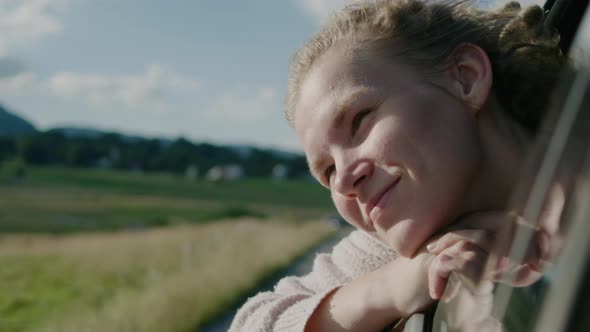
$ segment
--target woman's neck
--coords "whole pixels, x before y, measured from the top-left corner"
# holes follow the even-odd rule
[[[468,213],[480,210],[502,209],[506,208],[515,185],[518,181],[521,168],[530,148],[532,141],[531,135],[503,110],[493,97],[488,106],[479,113],[477,119],[480,135],[480,142],[483,153],[481,159],[481,171],[476,178],[466,202],[465,212]]]

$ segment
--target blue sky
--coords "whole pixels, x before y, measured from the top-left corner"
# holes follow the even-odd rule
[[[328,12],[349,2],[343,0],[0,0],[0,102],[30,120],[41,129],[59,126],[83,126],[145,135],[171,138],[181,136],[197,141],[249,144],[300,150],[295,134],[285,121],[282,113],[289,56],[314,32]],[[529,0],[524,2],[542,3],[542,0]],[[489,1],[500,4],[506,1]]]

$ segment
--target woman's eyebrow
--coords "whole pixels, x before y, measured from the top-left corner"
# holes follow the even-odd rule
[[[335,110],[332,122],[331,121],[330,129],[336,129],[341,125],[344,120],[347,111],[350,107],[350,105],[357,101],[361,97],[367,95],[369,92],[371,90],[365,87],[361,87],[354,90],[346,95],[336,102]]]
[[[359,99],[367,94],[371,93],[371,89],[366,87],[359,87],[346,94],[345,96],[335,102],[335,110],[329,125],[329,128],[327,132],[334,130],[341,126],[343,122],[347,112],[350,108],[350,105],[354,103]],[[311,159],[308,158],[307,161],[308,167],[311,173],[320,179],[321,172],[321,168],[326,164],[325,158]]]

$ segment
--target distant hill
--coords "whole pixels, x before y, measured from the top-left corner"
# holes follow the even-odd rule
[[[101,137],[107,133],[100,130],[91,128],[73,127],[57,127],[48,130],[48,132],[55,132],[63,134],[66,138],[76,138],[80,137],[96,139]]]
[[[142,136],[124,134],[112,131],[105,131],[103,130],[85,127],[56,127],[48,130],[48,132],[56,132],[61,134],[68,138],[80,138],[99,139],[106,135],[117,135],[123,140],[129,143],[141,142],[149,139]],[[160,139],[163,141],[169,141],[171,140]]]
[[[0,105],[0,136],[17,136],[25,134],[37,133],[37,129],[29,122],[13,113],[8,111],[3,105]]]

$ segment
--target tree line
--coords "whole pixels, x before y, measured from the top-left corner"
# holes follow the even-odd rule
[[[91,168],[108,168],[126,170],[139,170],[149,172],[168,172],[182,174],[189,168],[196,169],[201,176],[215,166],[232,165],[240,165],[245,177],[270,177],[278,165],[287,170],[286,176],[290,178],[308,177],[308,170],[304,156],[277,151],[252,147],[234,147],[220,146],[207,143],[194,143],[181,137],[175,140],[153,139],[126,136],[116,133],[107,133],[91,136],[71,136],[59,130],[48,130],[48,131],[15,137],[8,136],[0,137],[0,161],[19,160],[28,165],[41,166],[61,166]]]

